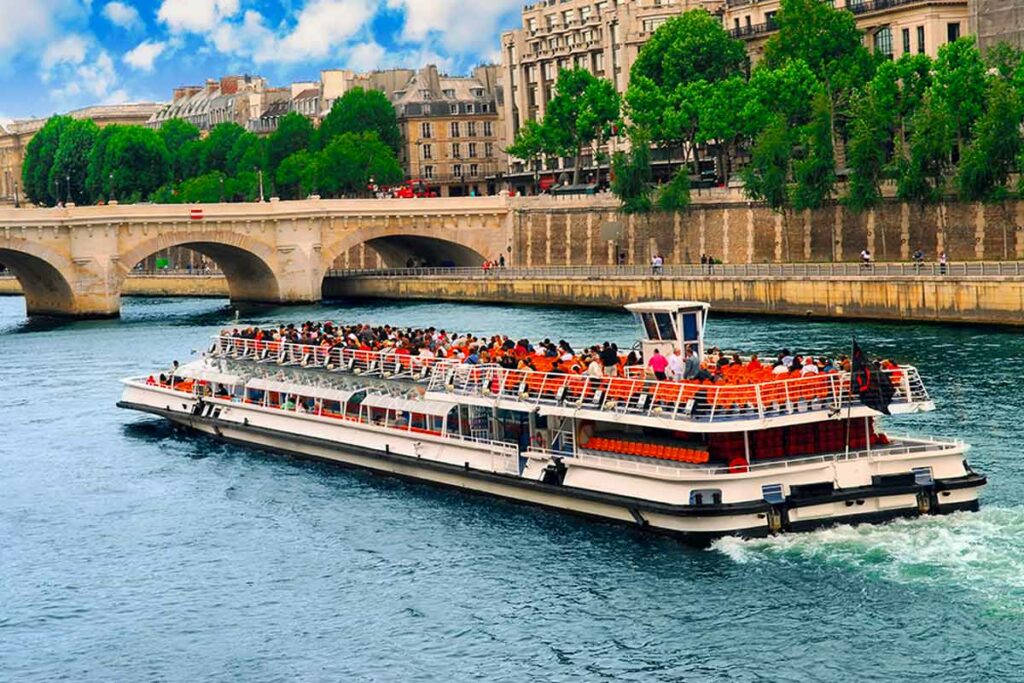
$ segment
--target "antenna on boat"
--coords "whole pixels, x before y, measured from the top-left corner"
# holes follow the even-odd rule
[[[237,309],[235,309],[235,317],[234,319],[236,323],[240,320],[240,311]]]

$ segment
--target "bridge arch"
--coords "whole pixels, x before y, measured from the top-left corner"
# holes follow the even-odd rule
[[[162,233],[135,245],[119,257],[121,283],[136,265],[147,257],[164,250],[177,247],[186,247],[211,259],[223,273],[228,285],[230,300],[235,301],[277,303],[281,302],[281,287],[273,266],[276,260],[276,253],[271,247],[247,236],[228,232],[191,231]]]
[[[7,267],[17,279],[24,293],[28,315],[48,315],[73,316],[79,313],[74,290],[71,283],[74,279],[74,267],[70,260],[46,246],[25,240],[0,237],[0,263]]]
[[[365,244],[373,248],[381,257],[386,267],[405,267],[410,257],[418,263],[425,261],[434,266],[445,264],[474,267],[482,264],[485,259],[477,245],[467,241],[453,240],[453,229],[440,227],[407,228],[399,227],[369,227],[349,232],[336,241],[324,246],[321,252],[322,275],[332,268],[336,260],[352,248]]]

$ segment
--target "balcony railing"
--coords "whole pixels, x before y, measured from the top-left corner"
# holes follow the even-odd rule
[[[911,5],[929,3],[935,0],[829,0],[830,4],[837,9],[842,9],[857,15]],[[778,30],[778,25],[774,20],[770,19],[762,23],[731,28],[730,35],[735,38],[748,38]],[[754,2],[742,2],[730,3],[730,6],[742,6],[755,3]]]

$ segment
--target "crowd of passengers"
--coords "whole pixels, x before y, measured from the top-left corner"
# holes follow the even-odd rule
[[[692,346],[687,348],[685,354],[677,348],[664,354],[658,348],[646,362],[635,350],[622,353],[614,342],[608,342],[577,350],[567,340],[533,342],[525,338],[516,340],[504,335],[482,337],[433,327],[418,329],[387,325],[373,326],[367,324],[337,325],[331,322],[305,322],[298,326],[291,324],[270,328],[250,327],[225,331],[224,335],[239,339],[316,346],[325,351],[338,349],[404,354],[421,358],[452,360],[467,364],[494,364],[526,372],[550,372],[605,377],[650,375],[659,380],[686,380],[710,382],[749,381],[801,377],[850,369],[850,359],[844,355],[837,358],[803,355],[784,349],[773,359],[761,360],[756,353],[745,360],[737,353],[727,354],[713,347],[702,360]],[[885,360],[882,367],[896,367]]]

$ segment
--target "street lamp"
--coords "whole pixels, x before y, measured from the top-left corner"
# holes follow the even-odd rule
[[[65,190],[66,197],[65,198],[65,203],[69,203],[72,199],[71,195],[70,180],[70,175],[68,174],[65,179],[66,179]]]
[[[110,173],[108,177],[108,203],[112,200],[116,201],[116,197],[114,191],[114,174]]]
[[[259,188],[259,200],[261,203],[264,202],[264,192],[263,177],[263,173],[262,168],[254,167],[257,172],[258,176]]]
[[[223,177],[219,177],[220,189],[220,202],[223,203],[224,201],[224,181]]]
[[[60,204],[59,182],[59,178],[54,180],[55,188],[55,192],[54,196],[55,200],[55,206],[59,206]]]
[[[18,183],[16,179],[13,184],[14,192],[14,204],[15,208],[20,208],[19,196],[18,191]]]

